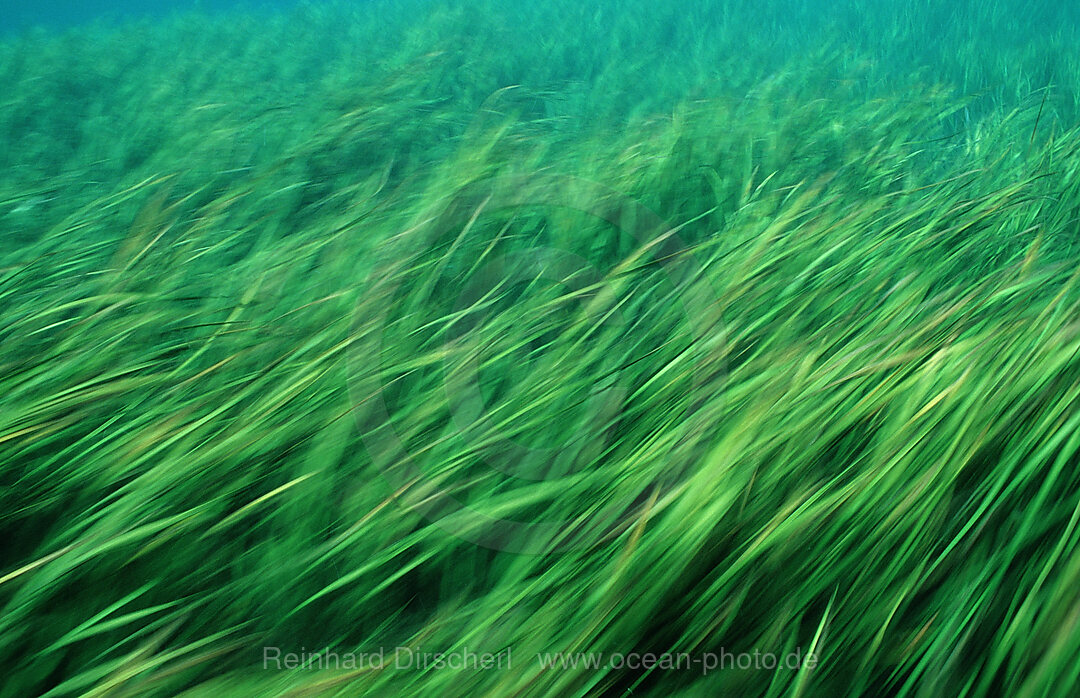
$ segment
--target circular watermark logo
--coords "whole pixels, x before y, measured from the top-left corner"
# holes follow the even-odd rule
[[[721,331],[717,301],[700,262],[672,225],[636,199],[604,185],[579,177],[541,173],[493,176],[471,182],[385,248],[388,257],[374,272],[370,289],[354,310],[349,359],[349,390],[365,449],[403,507],[459,539],[502,552],[541,554],[588,546],[617,530],[608,517],[591,522],[581,509],[569,517],[550,514],[567,492],[584,493],[558,483],[583,482],[596,461],[618,437],[618,423],[634,387],[624,379],[625,370],[641,359],[606,361],[606,348],[640,321],[622,300],[641,274],[666,286],[664,314],[678,313],[690,344],[707,343]],[[609,230],[605,239],[582,242],[581,237],[521,233],[522,214],[589,222],[584,231]],[[589,430],[586,440],[562,431],[575,424]]]

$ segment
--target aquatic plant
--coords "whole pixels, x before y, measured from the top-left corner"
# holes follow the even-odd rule
[[[1076,233],[1080,209],[1075,31],[986,53],[976,32],[942,31],[933,57],[918,39],[954,11],[988,35],[1017,29],[1014,14],[943,9],[834,14],[789,25],[778,8],[748,37],[750,3],[691,3],[684,14],[643,3],[445,3],[309,5],[285,15],[178,16],[166,22],[13,38],[0,45],[0,77],[10,86],[0,110],[0,528],[0,653],[4,695],[882,695],[1056,695],[1077,684],[1079,342]],[[417,655],[511,652],[491,670],[418,667]],[[727,669],[703,660],[752,653],[816,658],[792,668]],[[285,669],[276,662],[327,650],[369,660]],[[625,661],[649,654],[695,660],[690,669]],[[389,658],[396,647],[411,648],[408,668]]]

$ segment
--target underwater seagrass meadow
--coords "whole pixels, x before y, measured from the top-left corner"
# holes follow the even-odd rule
[[[882,696],[1072,696],[1080,685],[1080,7],[1013,0],[875,2],[375,0],[212,11],[200,10],[4,33],[0,47],[0,696],[435,696]]]

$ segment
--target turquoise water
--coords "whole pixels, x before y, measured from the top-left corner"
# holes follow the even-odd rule
[[[74,27],[94,22],[109,22],[113,23],[140,18],[154,18],[166,16],[171,13],[195,10],[208,11],[219,11],[240,8],[262,8],[270,10],[296,4],[288,0],[275,2],[257,2],[253,0],[183,0],[165,3],[154,3],[137,0],[36,0],[32,2],[19,2],[11,0],[4,0],[0,5],[0,34],[18,33],[34,27],[55,30]]]

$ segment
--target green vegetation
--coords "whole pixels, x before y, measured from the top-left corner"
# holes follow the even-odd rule
[[[0,50],[0,527],[0,694],[15,696],[622,696],[1059,696],[1080,685],[1080,134],[1080,40],[1062,12],[930,2],[768,9],[749,2],[396,2],[309,5],[282,15],[178,15],[168,21],[15,36]],[[400,646],[435,652],[512,652],[512,666],[496,670],[405,669],[382,667],[266,669],[263,650],[361,652]],[[754,652],[815,654],[818,666],[789,670],[631,669],[607,661],[613,654]],[[604,652],[600,667],[543,668],[538,653]]]

